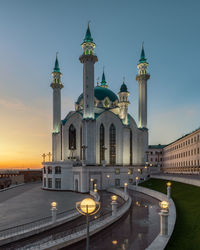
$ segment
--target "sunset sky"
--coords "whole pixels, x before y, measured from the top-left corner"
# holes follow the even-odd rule
[[[95,51],[100,61],[95,66],[95,78],[101,77],[103,65],[105,67],[106,79],[110,88],[118,94],[124,75],[130,94],[129,99],[131,103],[129,110],[137,122],[138,100],[138,85],[135,79],[137,72],[137,65],[143,40],[149,64],[149,71],[151,78],[148,83],[148,123],[150,138],[150,144],[166,144],[195,129],[200,126],[200,101],[199,97],[200,89],[199,63],[200,57],[200,19],[199,15],[200,1],[170,0],[166,1],[158,0],[149,1],[119,0],[103,0],[99,1],[91,0],[76,0],[72,1],[60,0],[0,0],[0,72],[1,76],[0,85],[0,113],[1,117],[0,130],[0,168],[41,167],[41,154],[51,152],[52,104],[51,73],[54,65],[55,57],[57,50],[61,70],[63,74],[62,80],[65,86],[62,92],[62,119],[70,110],[74,109],[74,103],[82,91],[82,66],[78,59],[82,51],[80,46],[85,34],[88,21],[92,20],[90,25],[93,38],[97,46]]]

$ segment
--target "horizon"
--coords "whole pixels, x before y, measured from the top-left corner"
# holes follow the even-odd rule
[[[154,5],[147,1],[135,3],[131,1],[124,3],[120,1],[112,1],[108,2],[104,0],[95,3],[91,0],[72,2],[47,0],[41,1],[37,0],[33,1],[20,0],[16,2],[9,0],[2,0],[0,12],[0,28],[2,36],[0,46],[1,57],[0,62],[1,81],[0,88],[0,111],[2,119],[0,127],[0,168],[41,168],[42,154],[51,152],[52,112],[52,104],[51,73],[53,69],[57,50],[64,87],[62,91],[62,120],[69,111],[74,109],[74,103],[82,92],[82,66],[78,59],[82,53],[81,44],[84,38],[87,27],[88,20],[91,20],[90,28],[93,39],[97,46],[95,52],[100,61],[95,66],[95,86],[97,77],[101,77],[103,66],[105,67],[105,75],[110,89],[117,94],[124,77],[130,94],[129,100],[130,102],[129,111],[138,125],[138,87],[135,77],[137,73],[137,65],[140,55],[143,40],[151,77],[148,83],[148,122],[150,145],[167,144],[198,128],[200,124],[199,112],[200,108],[199,95],[200,87],[198,75],[198,71],[200,52],[199,48],[200,36],[197,31],[200,24],[198,17],[198,11],[200,4],[197,0],[190,3],[186,1],[177,2],[169,1],[165,3],[156,0]]]

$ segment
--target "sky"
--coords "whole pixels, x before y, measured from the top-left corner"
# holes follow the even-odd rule
[[[143,40],[151,77],[148,83],[148,116],[149,144],[167,144],[187,133],[197,129],[200,124],[200,102],[199,98],[200,88],[199,71],[200,45],[200,19],[199,14],[200,4],[199,0],[188,1],[184,0],[145,0],[141,1],[131,0],[73,0],[0,0],[0,114],[1,118],[0,129],[0,168],[36,168],[41,166],[42,154],[51,151],[52,113],[52,103],[51,74],[54,65],[56,52],[58,51],[59,64],[63,75],[62,79],[64,86],[62,90],[62,119],[69,111],[74,109],[74,103],[82,92],[82,65],[78,59],[82,52],[80,45],[85,35],[88,21],[90,21],[90,28],[96,47],[95,52],[99,60],[95,65],[95,79],[101,76],[104,65],[107,83],[110,89],[118,93],[124,76],[130,94],[129,98],[130,102],[129,111],[137,122],[138,118],[138,84],[135,79],[137,72],[137,65],[141,51],[141,47]]]

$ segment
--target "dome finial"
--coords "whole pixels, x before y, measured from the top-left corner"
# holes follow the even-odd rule
[[[58,59],[58,52],[56,52],[56,57],[54,69],[54,72],[60,72],[59,64]]]
[[[127,87],[125,83],[125,75],[123,78],[123,82],[120,88],[120,92],[128,92]]]

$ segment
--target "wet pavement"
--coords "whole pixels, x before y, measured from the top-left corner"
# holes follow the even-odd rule
[[[133,200],[132,206],[128,213],[124,216],[118,221],[104,230],[95,235],[90,238],[90,250],[111,250],[113,249],[118,250],[126,250],[130,249],[139,250],[143,250],[155,239],[159,232],[159,201],[149,196],[133,191],[129,191],[131,196]],[[85,239],[83,241],[68,247],[63,248],[62,250],[72,250],[85,249]]]
[[[155,238],[159,232],[159,201],[149,196],[133,191],[128,190],[131,196],[133,201],[131,208],[128,213],[121,218],[121,219],[104,230],[95,235],[91,237],[90,242],[90,250],[108,250],[112,249],[121,250],[129,250],[127,249],[141,250],[145,249]],[[82,216],[77,219],[73,221],[64,224],[53,229],[47,231],[13,243],[1,247],[2,250],[12,250],[24,247],[36,246],[40,243],[48,241],[51,239],[57,239],[57,235],[61,234],[64,236],[69,234],[70,230],[74,230],[76,227],[80,227],[85,228],[85,218],[86,217]],[[111,209],[110,200],[111,193],[101,192],[101,206],[102,208],[98,215],[94,215],[90,218],[94,221],[94,216],[98,217],[107,214],[105,213],[110,213]],[[62,249],[64,250],[74,250],[85,249],[85,240],[68,247]],[[119,206],[123,203],[122,199],[118,197]]]
[[[1,247],[2,250],[12,250],[23,247],[29,247],[39,245],[37,244],[47,242],[51,239],[57,239],[57,235],[58,235],[62,234],[63,236],[73,232],[76,228],[77,227],[85,228],[86,218],[82,216],[72,221],[66,223],[50,230],[41,233],[37,235],[32,236],[28,238],[23,239],[16,242],[11,243]],[[102,191],[103,192],[99,192],[101,198],[100,203],[101,201],[101,209],[98,213],[93,216],[91,216],[91,220],[94,220],[101,216],[111,212],[111,196],[114,194],[106,192]],[[118,202],[119,206],[123,204],[124,202],[123,198],[118,197]]]
[[[41,183],[34,183],[30,184],[26,184],[6,191],[0,192],[0,217],[1,215],[0,230],[12,227],[22,224],[31,222],[51,215],[51,202],[55,200],[58,204],[58,213],[75,208],[75,202],[79,201],[88,196],[88,195],[67,191],[57,192],[59,191],[49,191],[41,189]]]

